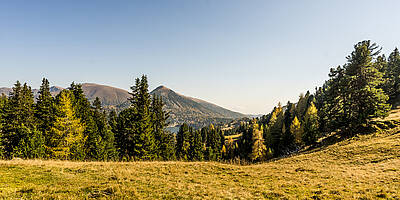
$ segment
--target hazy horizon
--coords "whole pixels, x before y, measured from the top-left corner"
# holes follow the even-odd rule
[[[357,42],[368,39],[383,47],[383,53],[388,54],[396,47],[400,46],[400,27],[396,25],[400,15],[396,10],[400,5],[399,1],[346,1],[342,0],[333,2],[311,1],[287,1],[283,2],[263,1],[191,1],[176,0],[167,2],[161,1],[100,1],[92,2],[70,1],[66,2],[44,1],[16,1],[0,3],[0,70],[0,87],[12,87],[16,80],[30,84],[34,88],[39,88],[43,76],[50,80],[51,85],[66,87],[73,81],[80,83],[94,83],[111,86],[127,90],[134,82],[134,78],[147,74],[151,90],[163,85],[183,95],[202,99],[231,110],[247,114],[267,114],[278,102],[297,101],[298,95],[321,85],[328,77],[329,69],[345,63],[345,57],[350,53]]]

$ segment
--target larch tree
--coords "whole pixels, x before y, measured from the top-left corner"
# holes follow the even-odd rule
[[[266,151],[267,149],[264,143],[263,135],[263,131],[261,127],[261,130],[260,130],[256,120],[253,120],[251,125],[252,139],[252,151],[250,155],[250,159],[253,161],[261,161],[265,159]]]
[[[56,107],[57,109],[57,114],[56,119],[54,125],[51,130],[50,145],[47,147],[52,154],[52,157],[58,159],[81,159],[81,153],[83,150],[86,139],[84,135],[85,126],[82,123],[80,119],[76,117],[75,112],[73,108],[71,99],[72,95],[70,91],[66,90],[60,93]]]
[[[294,140],[294,144],[298,146],[302,145],[302,138],[303,132],[300,121],[298,119],[296,115],[292,122],[290,126],[290,131],[293,136]]]

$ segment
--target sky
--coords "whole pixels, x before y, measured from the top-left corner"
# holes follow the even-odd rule
[[[351,53],[354,44],[363,40],[371,40],[383,48],[383,53],[388,54],[396,47],[400,47],[400,1],[345,0],[283,1],[253,0],[139,0],[117,0],[113,1],[105,0],[65,1],[43,0],[33,1],[5,0],[0,2],[0,87],[10,87],[18,80],[26,82],[34,88],[38,88],[43,77],[47,77],[52,85],[67,87],[73,81],[80,83],[88,82],[108,85],[128,90],[136,77],[147,74],[151,91],[161,84],[183,95],[199,98],[232,110],[248,114],[266,114],[281,101],[284,105],[287,101],[296,102],[300,93],[313,92],[316,86],[321,86],[328,77],[329,69],[346,63],[345,57]]]

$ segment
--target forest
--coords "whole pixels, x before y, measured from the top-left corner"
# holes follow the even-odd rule
[[[34,99],[31,87],[24,83],[16,82],[10,95],[0,97],[0,158],[6,159],[19,158],[34,159],[48,159],[97,161],[130,161],[145,160],[222,161],[240,159],[252,162],[258,162],[295,153],[307,146],[313,145],[322,137],[332,132],[351,136],[366,128],[377,118],[384,118],[395,103],[400,92],[400,54],[397,48],[386,57],[379,46],[367,40],[355,44],[352,52],[347,57],[344,65],[332,68],[329,73],[329,79],[312,93],[308,91],[300,96],[297,103],[288,102],[284,105],[278,104],[270,113],[243,123],[230,134],[240,134],[239,138],[226,137],[223,130],[218,126],[210,125],[197,130],[183,123],[176,134],[166,131],[168,120],[168,113],[163,108],[163,98],[149,95],[147,75],[137,79],[131,88],[129,101],[130,107],[120,112],[104,110],[99,99],[91,102],[85,97],[80,84],[74,83],[54,97],[50,93],[50,82],[44,78],[41,85],[38,98]]]

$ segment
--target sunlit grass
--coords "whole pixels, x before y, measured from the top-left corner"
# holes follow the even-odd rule
[[[81,162],[59,161],[25,160],[0,161],[0,198],[15,199],[82,199],[86,198],[123,199],[270,199],[302,199],[306,198],[317,199],[400,199],[400,134],[394,131],[358,136],[318,150],[266,163],[246,166],[232,165],[214,162]]]

